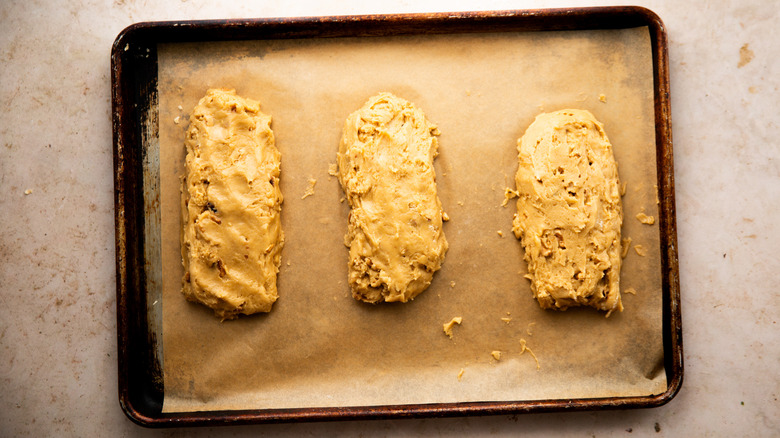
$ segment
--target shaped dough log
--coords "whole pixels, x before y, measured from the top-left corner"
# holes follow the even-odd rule
[[[338,176],[351,208],[345,243],[349,248],[349,282],[354,298],[370,303],[399,301],[407,302],[428,288],[435,272],[440,268],[448,247],[442,227],[445,216],[437,194],[433,161],[437,153],[437,127],[428,121],[423,113],[409,102],[387,93],[380,93],[347,118],[338,152]]]
[[[621,237],[622,211],[617,168],[611,145],[602,126],[589,111],[567,109],[539,115],[518,142],[519,164],[516,180],[519,196],[513,229],[514,233],[522,241],[532,290],[541,307],[563,310],[573,306],[590,306],[610,313],[616,309],[622,311],[619,283],[621,263]]]
[[[193,111],[186,137],[186,173],[182,181],[182,258],[185,271],[182,292],[188,300],[201,303],[213,309],[216,315],[223,319],[231,319],[243,314],[270,311],[278,296],[276,282],[284,240],[280,217],[282,195],[279,188],[280,166],[280,153],[275,146],[273,133],[270,128],[271,117],[260,111],[258,102],[237,96],[233,90],[209,90]]]

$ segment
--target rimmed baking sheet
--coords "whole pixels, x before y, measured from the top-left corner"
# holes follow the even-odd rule
[[[659,149],[659,102],[657,28],[652,24],[577,30],[522,31],[481,26],[478,14],[460,19],[472,26],[455,31],[386,33],[368,37],[343,34],[336,38],[245,38],[206,42],[193,40],[153,41],[155,100],[143,165],[145,278],[149,328],[156,342],[147,344],[158,364],[159,418],[216,419],[209,413],[241,412],[248,421],[283,420],[273,412],[327,415],[328,408],[372,407],[374,415],[384,406],[438,406],[449,416],[465,404],[491,403],[487,409],[536,406],[541,401],[597,400],[588,406],[655,405],[676,392],[678,375],[670,369],[670,305],[677,293],[669,294],[669,219],[673,228],[673,207],[661,202],[674,192],[664,182],[671,171],[671,149]],[[287,237],[279,279],[280,298],[271,313],[221,323],[207,308],[184,301],[180,294],[181,265],[179,247],[179,178],[183,169],[183,140],[189,111],[210,87],[235,88],[240,94],[260,101],[263,110],[273,116],[272,128],[282,155],[283,228]],[[541,311],[531,295],[520,245],[510,232],[514,200],[505,205],[505,187],[514,188],[517,139],[538,113],[564,108],[588,108],[606,126],[625,186],[623,236],[631,237],[633,246],[624,262],[621,284],[637,293],[624,295],[625,311],[608,317],[591,309],[574,309],[564,312]],[[348,210],[336,178],[329,174],[345,117],[379,91],[390,91],[415,103],[441,130],[439,155],[435,164],[439,194],[450,219],[444,229],[451,247],[430,288],[411,303],[371,306],[352,300],[346,280],[347,250],[342,244]],[[457,315],[464,319],[450,340],[441,325]],[[641,211],[658,219],[655,225],[644,225],[633,217]],[[314,195],[303,197],[312,180],[316,180]],[[500,350],[500,361],[490,354]]]

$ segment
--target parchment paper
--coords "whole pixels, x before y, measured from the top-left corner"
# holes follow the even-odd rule
[[[657,218],[652,62],[648,29],[542,32],[173,44],[159,46],[160,157],[162,234],[164,411],[345,406],[443,402],[551,399],[659,394],[667,388],[663,365],[661,269],[658,226],[643,225],[633,217],[642,209]],[[204,306],[186,302],[180,293],[182,273],[179,238],[179,177],[183,171],[183,141],[189,112],[210,87],[228,87],[261,102],[262,109],[273,116],[272,128],[282,155],[283,228],[287,239],[278,281],[280,298],[270,313],[221,322]],[[626,183],[623,233],[648,250],[643,258],[631,248],[622,268],[621,287],[636,289],[636,295],[622,294],[625,310],[608,318],[593,309],[542,311],[531,295],[521,244],[511,233],[514,199],[502,208],[505,187],[514,187],[517,158],[516,142],[539,112],[584,107],[603,123],[614,148],[622,182]],[[343,244],[349,210],[336,178],[328,175],[328,165],[334,163],[344,119],[379,91],[388,91],[414,102],[440,129],[440,154],[435,163],[439,195],[451,220],[444,226],[450,249],[430,288],[409,304],[366,305],[351,298],[347,281],[347,249]],[[455,315],[464,318],[449,340],[441,326]],[[540,367],[528,352],[520,355],[522,338],[537,356]],[[317,181],[314,195],[302,199],[312,177]],[[499,362],[490,355],[495,349],[503,352]]]

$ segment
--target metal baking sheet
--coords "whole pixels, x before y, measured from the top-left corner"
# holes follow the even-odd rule
[[[112,53],[114,110],[116,196],[120,401],[129,418],[148,426],[244,423],[315,420],[347,418],[383,418],[417,416],[443,416],[559,410],[570,410],[657,406],[671,399],[679,389],[682,379],[682,354],[677,266],[671,139],[665,33],[660,19],[645,9],[628,7],[530,11],[517,11],[389,16],[308,18],[202,22],[142,23],[126,29],[117,39]],[[624,392],[595,391],[596,397],[582,396],[589,392],[556,393],[551,397],[520,391],[516,393],[498,391],[465,393],[469,383],[459,383],[449,369],[454,387],[460,386],[460,395],[448,394],[449,385],[430,384],[439,390],[430,398],[422,398],[417,394],[402,390],[412,379],[396,388],[376,376],[387,375],[387,369],[374,373],[373,379],[363,379],[355,388],[357,393],[379,393],[373,398],[355,398],[347,394],[336,395],[335,401],[306,396],[306,388],[296,388],[296,382],[291,380],[285,390],[298,396],[282,403],[274,399],[269,389],[266,404],[254,404],[245,399],[223,404],[204,401],[203,393],[197,394],[188,408],[164,409],[167,396],[169,405],[175,391],[170,364],[178,364],[170,350],[166,362],[162,340],[176,330],[163,331],[163,283],[171,281],[163,264],[166,236],[164,229],[165,191],[167,153],[176,142],[172,116],[178,103],[191,108],[193,98],[206,89],[186,91],[193,88],[224,85],[225,77],[220,77],[221,84],[209,84],[193,75],[192,84],[178,78],[181,94],[171,93],[170,59],[185,65],[193,56],[221,58],[223,63],[214,62],[216,69],[221,69],[255,49],[271,49],[266,53],[297,53],[288,49],[304,47],[311,54],[336,53],[338,48],[348,54],[351,48],[391,47],[404,51],[404,45],[452,50],[453,42],[459,42],[465,52],[477,49],[476,41],[501,41],[539,37],[543,40],[593,35],[636,28],[646,29],[650,90],[648,117],[654,134],[654,149],[650,144],[652,180],[633,181],[628,191],[639,185],[656,188],[657,201],[657,243],[650,250],[658,255],[656,278],[658,294],[662,366],[647,373],[660,373],[666,387],[647,396]],[[494,379],[506,379],[499,373],[508,370],[490,363],[490,359],[471,358],[466,360],[451,351],[441,349],[449,353],[447,366],[433,361],[418,369],[406,363],[407,371],[431,377],[411,384],[422,387],[443,377],[435,371],[446,366],[466,369],[468,378],[496,373]],[[470,215],[458,212],[456,192],[458,171],[464,156],[446,151],[444,134],[438,168],[440,191],[445,207],[455,219],[444,230],[452,229],[458,218],[465,220]],[[437,108],[430,94],[402,81],[390,85],[427,111],[429,118],[457,133],[457,120],[449,118],[447,112]],[[262,101],[272,109],[279,129],[278,141],[284,155],[287,147],[291,163],[295,161],[296,139],[284,137],[284,120],[292,118],[286,111],[284,95],[270,93]],[[283,189],[292,217],[297,207],[313,200],[298,200],[299,186],[314,174],[296,175],[297,169],[289,164],[285,174],[283,157]],[[558,109],[552,105],[600,105],[593,90],[571,90],[570,103],[560,99],[545,104],[538,99],[533,101],[533,111]],[[469,282],[467,271],[458,261],[464,258],[452,249],[444,265],[453,266],[447,275],[443,269],[437,276],[457,279],[459,286]],[[418,307],[446,308],[446,285],[451,282],[443,280],[426,293],[432,297],[412,304]],[[462,84],[458,82],[449,86],[462,94],[461,100],[482,98],[479,83]],[[330,149],[326,140],[314,158],[315,168],[326,172]],[[344,108],[362,104],[358,96],[369,92],[372,85],[363,80],[366,90],[351,95],[341,93]],[[499,206],[504,186],[499,178],[489,190],[499,192],[495,208],[499,216],[511,215],[513,203],[501,211]],[[446,312],[431,319],[431,333],[423,336],[425,346],[434,345],[436,333]],[[337,196],[338,190],[327,185],[327,176],[319,175],[320,198]],[[348,297],[334,296],[333,300],[349,311],[361,308]],[[339,205],[324,214],[336,223],[347,207]],[[566,312],[586,323],[603,325],[587,313]],[[518,290],[504,291],[509,298],[533,301],[530,297]],[[515,332],[503,335],[510,338],[525,330],[530,346],[534,340],[526,327],[518,327]],[[302,289],[302,285],[287,281],[279,293]],[[392,309],[373,312],[378,320],[394,317],[385,315],[396,311]],[[248,81],[237,74],[230,85],[239,88]],[[295,245],[291,245],[285,260],[297,262]],[[514,323],[531,321],[512,308]],[[252,97],[262,91],[245,84],[243,89]],[[206,316],[200,309],[183,308],[198,318]],[[498,320],[498,315],[474,315],[472,327],[484,316]],[[294,302],[276,310],[279,314],[296,307]],[[511,159],[515,144],[508,142],[506,156]],[[526,128],[518,119],[514,138]],[[619,96],[609,92],[605,96],[611,105]],[[295,275],[282,269],[280,281]],[[516,250],[518,270],[522,264],[521,250]],[[501,244],[520,246],[508,237]],[[331,117],[343,117],[345,109],[339,109]],[[612,143],[625,143],[618,132]],[[635,170],[629,165],[621,165],[621,172]],[[238,52],[240,56],[225,58],[224,53]],[[478,198],[485,199],[492,196],[487,190]],[[511,187],[512,172],[509,168],[507,185]],[[332,251],[347,252],[336,244]],[[346,287],[333,283],[334,291]],[[524,59],[533,60],[533,54],[526,53]],[[453,57],[455,63],[468,56]],[[270,56],[264,61],[269,64],[274,61]],[[626,221],[633,220],[627,210]],[[472,379],[474,387],[483,386]],[[425,80],[424,72],[416,80]],[[299,343],[310,350],[314,347]],[[181,118],[186,120],[186,109]]]

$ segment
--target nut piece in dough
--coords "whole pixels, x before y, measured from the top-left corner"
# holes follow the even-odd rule
[[[437,127],[428,121],[422,111],[407,101],[388,93],[381,93],[369,99],[363,107],[349,116],[345,123],[338,153],[338,177],[351,209],[345,243],[349,248],[349,281],[354,299],[370,303],[387,302],[407,302],[428,288],[436,271],[440,269],[448,246],[442,227],[444,214],[437,193],[433,161],[437,154]]]
[[[518,142],[519,164],[516,180],[519,196],[513,229],[516,236],[522,240],[533,293],[543,309],[565,309],[575,306],[590,306],[609,313],[623,309],[619,289],[621,261],[621,238],[622,210],[617,168],[612,149],[602,126],[589,111],[567,109],[539,115]]]
[[[182,181],[182,224],[181,245],[184,273],[182,293],[188,300],[201,303],[213,309],[216,315],[223,319],[235,319],[239,315],[270,311],[278,296],[276,282],[284,240],[280,217],[282,195],[279,186],[281,156],[274,143],[274,135],[270,128],[271,117],[261,112],[257,101],[240,97],[233,90],[211,89],[191,113],[189,129],[186,134],[186,171]]]

